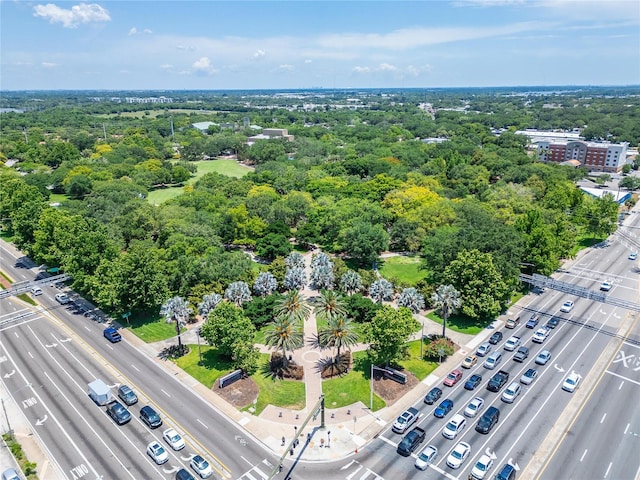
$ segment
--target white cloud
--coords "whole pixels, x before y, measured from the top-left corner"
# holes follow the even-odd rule
[[[262,58],[266,55],[266,52],[263,50],[259,49],[253,54],[253,58],[257,59]]]
[[[136,27],[132,27],[129,31],[128,35],[130,36],[138,34],[151,34],[153,33],[152,30],[148,29],[143,29],[142,31],[138,31]]]
[[[73,5],[70,9],[64,9],[54,4],[38,5],[34,6],[34,16],[48,19],[50,23],[62,23],[65,28],[74,28],[81,24],[95,22],[103,22],[112,20],[108,11],[98,4],[85,4]]]
[[[45,68],[55,68],[60,66],[61,65],[56,63],[50,62],[42,62],[41,65]]]
[[[312,61],[311,59],[305,59],[304,62],[305,64],[309,64],[313,62]]]
[[[294,70],[294,66],[289,64],[280,64],[276,70],[276,71],[285,72],[290,72]]]
[[[160,65],[160,68],[164,70],[171,70],[173,67],[173,65],[169,64],[164,64]]]
[[[138,33],[136,27],[132,27],[129,31],[128,35],[130,35],[128,36],[134,35]]]
[[[430,73],[433,69],[431,65],[427,64],[425,65],[419,66],[409,65],[406,69],[406,73],[409,75],[414,76],[418,76],[424,73]]]
[[[143,28],[143,33],[146,34],[151,34],[153,33],[151,29],[145,28],[144,30]]]
[[[352,71],[356,73],[367,73],[371,72],[369,67],[357,66],[354,67],[353,67]]]
[[[186,45],[180,44],[175,47],[179,50],[194,51],[195,49],[195,47],[190,45]]]
[[[385,63],[383,63],[379,65],[378,70],[383,71],[396,71],[397,69],[398,68],[393,65]]]
[[[206,74],[210,75],[216,72],[216,71],[211,64],[209,57],[202,57],[191,65],[196,73],[201,74]]]

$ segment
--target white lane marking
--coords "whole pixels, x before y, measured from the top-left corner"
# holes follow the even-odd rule
[[[356,470],[356,471],[351,474],[345,478],[347,479],[345,480],[350,480],[363,468],[364,468],[361,464]]]
[[[140,371],[136,366],[132,364],[131,367],[137,371],[137,372],[141,372]]]
[[[607,370],[606,373],[610,374],[617,377],[633,383],[637,385],[640,385],[640,382],[638,381],[633,380],[629,378],[611,371]]]
[[[20,338],[17,329],[15,332],[14,330],[14,336],[15,334],[16,338]]]
[[[198,419],[196,419],[201,425],[208,429],[209,427],[201,421]]]
[[[247,477],[251,480],[258,480],[252,475],[251,474],[249,470],[248,472],[246,472],[243,476]]]
[[[626,435],[629,429],[630,425],[631,424],[627,424],[626,429],[625,427],[624,434]]]
[[[171,395],[164,390],[163,389],[159,389],[168,397],[171,398]]]
[[[604,414],[601,419],[600,422],[601,425],[604,421],[607,415],[607,413],[604,413]]]
[[[588,451],[588,449],[585,449],[585,450],[580,459],[580,462],[582,462]]]
[[[611,461],[604,475],[604,479],[605,478],[607,477],[609,472],[612,465],[612,463]]]
[[[357,461],[353,460],[352,461],[340,468],[340,470],[344,470],[349,468],[352,464],[356,462]]]
[[[624,380],[622,381],[621,382],[619,386],[619,390],[621,390],[623,385],[624,385]]]
[[[395,448],[397,448],[397,444],[393,442],[387,438],[383,436],[380,436],[379,439],[390,445]]]
[[[28,354],[33,360],[34,358],[34,357],[32,353],[30,352],[28,352]]]

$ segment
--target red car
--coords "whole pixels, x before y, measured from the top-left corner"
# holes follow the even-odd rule
[[[455,385],[462,377],[463,376],[463,372],[459,369],[455,369],[446,377],[444,381],[444,385],[447,386],[451,387]]]

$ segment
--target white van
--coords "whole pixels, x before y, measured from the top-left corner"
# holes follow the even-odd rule
[[[37,286],[33,286],[32,288],[31,286],[31,293],[33,296],[37,296],[42,295],[43,292],[41,288]]]
[[[498,351],[494,351],[491,355],[488,356],[483,364],[485,368],[489,369],[493,369],[500,363],[502,358],[502,354]]]

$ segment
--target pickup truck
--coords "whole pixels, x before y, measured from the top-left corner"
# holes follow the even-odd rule
[[[518,362],[522,362],[528,357],[529,353],[529,349],[525,346],[521,346],[516,353],[513,358],[513,360]]]
[[[550,330],[546,327],[542,327],[537,330],[533,336],[532,341],[536,343],[543,343],[546,339],[548,337],[549,333]]]
[[[410,407],[397,418],[392,427],[392,430],[396,433],[404,433],[412,424],[416,422],[419,417],[419,412],[415,407]]]
[[[419,427],[414,427],[402,440],[399,444],[397,448],[397,453],[405,457],[411,455],[416,448],[425,440],[426,436],[425,430]]]
[[[513,351],[520,345],[521,341],[520,337],[514,335],[509,338],[505,343],[503,348],[507,351]]]
[[[509,378],[509,372],[502,370],[500,370],[491,378],[486,387],[488,391],[494,392],[498,392],[507,382]]]

